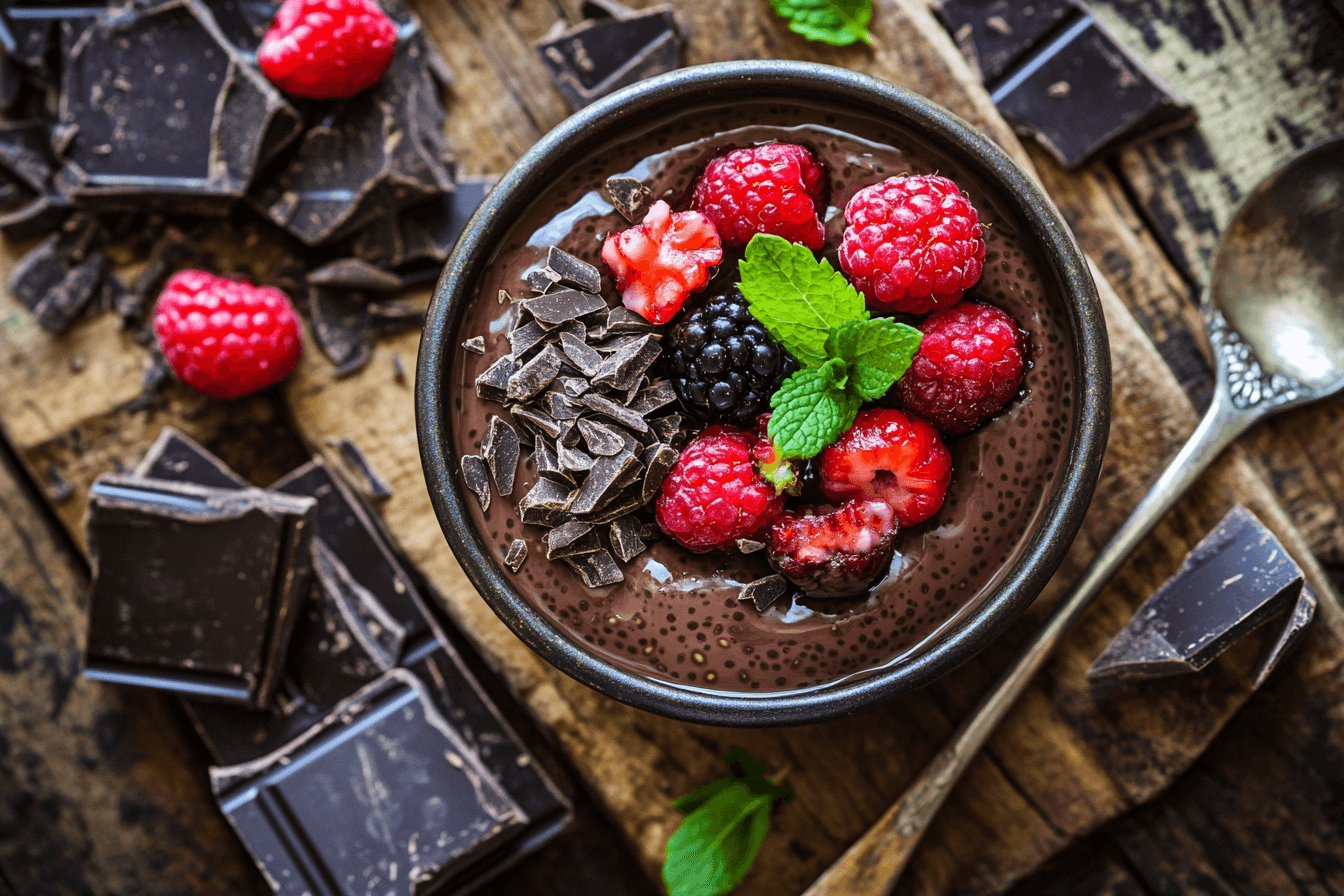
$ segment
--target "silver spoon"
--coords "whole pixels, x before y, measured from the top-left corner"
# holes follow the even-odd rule
[[[1236,438],[1265,416],[1328,397],[1344,389],[1344,139],[1341,135],[1294,154],[1246,198],[1223,235],[1214,256],[1211,278],[1201,309],[1216,359],[1217,379],[1213,400],[1197,429],[1037,634],[903,796],[805,892],[804,896],[888,896],[931,821],[971,761],[1066,632],[1131,553],[1197,477]]]

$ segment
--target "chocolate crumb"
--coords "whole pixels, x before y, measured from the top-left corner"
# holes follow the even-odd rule
[[[516,470],[520,454],[519,436],[514,428],[500,417],[492,416],[489,421],[489,427],[482,444],[482,453],[499,495],[505,497],[511,495],[514,487]]]
[[[464,482],[469,490],[476,496],[483,512],[488,511],[491,500],[491,495],[489,475],[485,462],[479,455],[464,455],[461,460],[461,471]]]
[[[758,552],[766,548],[766,544],[756,540],[743,538],[737,540],[737,546],[740,552],[744,554],[748,554]]]
[[[782,575],[774,574],[764,578],[754,581],[743,586],[738,597],[740,602],[753,604],[757,611],[763,612],[775,604],[784,594],[787,589],[787,581]]]
[[[653,191],[639,180],[626,176],[612,176],[606,180],[606,188],[613,206],[629,223],[638,224],[643,220],[653,202]]]
[[[609,530],[609,536],[613,551],[617,559],[623,563],[628,563],[636,556],[645,550],[647,546],[639,536],[640,522],[632,516],[627,514],[611,522]]]
[[[483,355],[485,351],[484,338],[479,335],[466,340],[461,344],[462,348],[468,351],[479,355]]]
[[[515,574],[519,570],[527,558],[528,552],[528,547],[526,542],[522,539],[514,539],[506,555],[504,562]]]

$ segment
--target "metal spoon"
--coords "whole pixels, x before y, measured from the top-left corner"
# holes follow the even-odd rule
[[[1113,574],[1174,503],[1226,446],[1265,416],[1330,396],[1344,389],[1344,136],[1327,140],[1292,156],[1247,197],[1222,237],[1214,257],[1211,280],[1201,308],[1216,359],[1217,381],[1212,403],[1195,432],[1029,644],[903,796],[861,838],[807,890],[804,896],[888,896],[905,868],[919,839],[969,764],[1055,646]]]

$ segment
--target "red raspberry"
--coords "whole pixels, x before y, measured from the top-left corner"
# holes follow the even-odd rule
[[[885,501],[894,511],[901,526],[910,526],[930,518],[941,506],[951,478],[951,456],[931,424],[917,418],[909,418],[899,410],[878,408],[861,411],[850,428],[834,443],[822,451],[819,468],[821,490],[829,500],[874,499]]]
[[[816,508],[802,508],[801,513],[786,512],[772,525],[768,538],[768,557],[773,567],[809,595],[819,597],[847,597],[862,593],[875,578],[889,569],[893,558],[898,524],[893,510],[882,501],[853,500],[822,515],[814,515]]]
[[[945,434],[962,434],[999,412],[1021,387],[1027,355],[1027,338],[1010,315],[995,306],[965,302],[933,313],[919,327],[924,337],[907,373],[896,384],[903,407],[930,420]]]
[[[259,66],[268,79],[280,89],[291,95],[315,99],[338,99],[353,96],[376,84],[388,69],[396,52],[397,27],[373,0],[284,0],[256,53]]]
[[[839,253],[841,267],[864,296],[870,309],[887,312],[896,311],[921,314],[956,302],[981,277],[985,250],[978,213],[953,181],[935,174],[909,177],[893,177],[858,191],[845,207],[846,228]]]
[[[679,310],[691,293],[704,288],[708,281],[710,268],[720,263],[723,254],[718,233],[712,223],[703,215],[695,211],[672,213],[669,205],[663,200],[654,203],[641,224],[607,237],[602,250],[602,258],[614,275],[625,305],[654,324],[664,324]]]
[[[283,292],[271,287],[258,287],[196,270],[185,270],[172,275],[158,300],[154,315],[154,328],[160,348],[175,373],[187,385],[218,400],[241,397],[280,382],[292,372],[299,360],[301,349],[300,326],[293,307]]]
[[[784,500],[753,468],[751,453],[756,436],[731,426],[717,425],[709,427],[683,450],[662,485],[656,504],[656,518],[663,530],[683,546],[695,552],[735,549],[737,539],[755,537],[783,512]]]
[[[696,185],[693,207],[707,216],[716,226],[726,247],[744,247],[756,233],[773,234],[816,251],[822,248],[826,231],[818,215],[825,180],[821,166],[809,150],[795,144],[772,143],[759,146],[735,150],[710,162]]]

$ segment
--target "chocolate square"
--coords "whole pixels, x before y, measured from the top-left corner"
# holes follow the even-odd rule
[[[991,82],[1003,75],[1009,68],[1069,17],[1080,13],[1084,7],[1074,0],[1032,0],[1026,3],[1019,0],[942,0],[936,5],[937,13],[956,40],[961,50],[983,81]]]
[[[620,88],[652,76],[673,70],[679,66],[683,38],[669,7],[659,7],[620,18],[588,21],[539,42],[536,48],[543,63],[566,102],[575,111]]]

